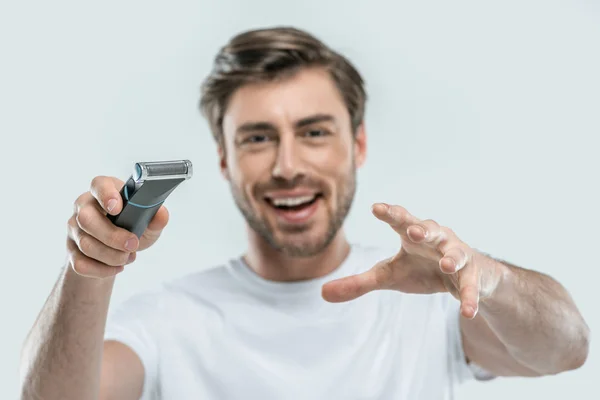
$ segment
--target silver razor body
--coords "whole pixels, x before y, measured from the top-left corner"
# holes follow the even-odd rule
[[[109,219],[116,225],[132,232],[141,237],[155,214],[166,199],[180,183],[191,178],[193,174],[192,162],[188,160],[175,160],[169,161],[139,162],[135,163],[132,174],[126,182],[120,192],[123,203],[123,209],[117,216],[108,215]]]

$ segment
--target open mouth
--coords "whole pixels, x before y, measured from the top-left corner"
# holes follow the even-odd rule
[[[321,193],[314,193],[316,194],[295,197],[279,198],[274,198],[266,197],[265,200],[273,207],[278,210],[283,211],[288,211],[292,212],[297,211],[301,211],[308,208],[314,204],[322,195]]]

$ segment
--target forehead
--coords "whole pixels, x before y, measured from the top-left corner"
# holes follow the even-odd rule
[[[343,99],[329,72],[321,68],[305,69],[286,79],[272,82],[255,83],[246,85],[238,89],[232,96],[224,115],[223,124],[224,132],[235,130],[240,125],[249,122],[267,121],[278,125],[291,124],[295,121],[316,114],[332,114],[339,123],[349,118]]]

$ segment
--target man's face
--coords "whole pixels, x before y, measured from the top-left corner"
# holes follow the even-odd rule
[[[292,256],[312,256],[326,247],[336,235],[349,211],[355,191],[355,171],[365,161],[366,139],[362,125],[355,136],[351,128],[350,117],[343,100],[328,72],[322,69],[305,69],[287,79],[274,82],[251,84],[241,87],[232,96],[223,120],[223,149],[221,149],[221,166],[224,176],[229,180],[235,201],[251,228],[273,247]]]

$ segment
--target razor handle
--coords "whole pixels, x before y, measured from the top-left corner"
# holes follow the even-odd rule
[[[186,178],[175,178],[160,180],[135,181],[132,175],[126,182],[120,192],[123,204],[123,209],[118,215],[106,215],[115,225],[134,233],[139,239],[160,207],[169,195]]]

